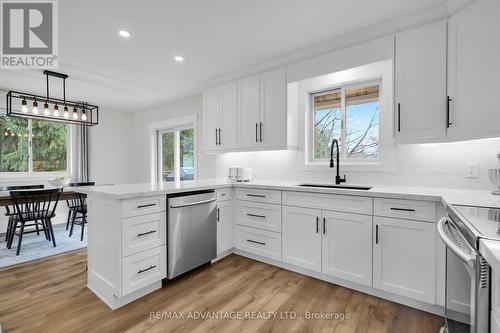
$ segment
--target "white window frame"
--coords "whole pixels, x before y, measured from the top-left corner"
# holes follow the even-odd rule
[[[313,164],[316,163],[329,163],[329,157],[325,159],[314,159],[314,152],[315,126],[314,103],[314,97],[325,95],[336,90],[340,90],[341,94],[341,136],[339,142],[340,156],[341,160],[348,162],[369,163],[375,163],[380,162],[380,152],[381,148],[379,143],[377,158],[372,158],[368,159],[362,158],[347,158],[346,153],[347,155],[346,143],[347,135],[346,131],[347,127],[347,118],[346,97],[345,92],[349,89],[367,86],[372,86],[377,85],[379,88],[379,117],[380,115],[380,93],[382,86],[382,79],[375,79],[377,80],[360,81],[360,82],[345,84],[340,86],[332,87],[318,91],[310,92],[309,123],[309,142],[311,143],[309,153],[309,163]],[[380,139],[380,123],[378,126],[378,136]],[[334,153],[334,161],[335,159],[335,151]]]
[[[66,125],[67,131],[67,155],[66,157],[67,161],[66,170],[61,171],[39,172],[33,171],[32,132],[32,119],[28,119],[28,128],[27,126],[29,140],[28,141],[28,172],[0,172],[0,182],[8,182],[13,180],[22,182],[23,181],[42,181],[61,176],[67,176],[74,177],[75,166],[76,164],[75,157],[73,153],[76,140],[76,132],[73,125]]]
[[[198,143],[197,114],[191,115],[149,124],[150,148],[150,181],[153,183],[162,182],[161,173],[161,164],[162,158],[161,145],[159,144],[162,133],[170,132],[174,132],[174,158],[175,182],[180,182],[180,158],[179,154],[180,134],[180,130],[193,128],[193,142],[194,150],[193,157],[194,173],[193,180],[198,180]]]
[[[346,171],[367,171],[384,172],[396,170],[396,149],[393,128],[394,121],[393,112],[393,64],[391,58],[382,61],[310,78],[295,82],[298,95],[296,106],[303,117],[298,119],[303,124],[299,123],[300,147],[304,152],[304,171],[322,171],[329,170],[329,161],[311,161],[313,145],[311,132],[312,128],[310,94],[321,91],[326,91],[338,87],[354,85],[361,83],[380,81],[379,100],[380,105],[379,114],[379,156],[378,160],[370,159],[352,159],[346,160],[341,158],[341,168]]]

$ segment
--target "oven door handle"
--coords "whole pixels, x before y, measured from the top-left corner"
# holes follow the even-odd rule
[[[437,230],[439,235],[441,239],[450,250],[462,260],[465,264],[471,268],[475,268],[475,257],[471,256],[465,252],[449,238],[444,229],[446,223],[448,223],[447,217],[442,217],[439,221],[437,225]]]

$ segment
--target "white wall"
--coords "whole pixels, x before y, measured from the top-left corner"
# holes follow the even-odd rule
[[[134,154],[131,153],[130,147],[132,140],[132,114],[125,112],[106,110],[102,110],[99,114],[99,125],[90,128],[90,145],[89,149],[90,155],[90,180],[94,181],[98,184],[111,184],[130,183],[130,162],[131,158]]]
[[[133,140],[127,149],[131,152],[129,158],[130,168],[129,183],[150,182],[150,151],[149,124],[185,116],[198,114],[198,131],[197,135],[198,149],[198,178],[215,178],[215,156],[202,153],[203,123],[202,95],[198,95],[189,97],[170,103],[163,104],[156,107],[150,108],[146,111],[140,111],[132,113],[132,136]]]

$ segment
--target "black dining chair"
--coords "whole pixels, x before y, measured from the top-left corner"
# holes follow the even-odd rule
[[[3,191],[27,190],[34,189],[43,189],[45,185],[17,185],[15,186],[10,186],[2,187],[0,190]],[[12,222],[12,216],[15,215],[15,206],[13,205],[11,206],[5,206],[6,211],[5,216],[7,216],[8,220],[7,230],[5,236],[5,241],[7,242],[9,238],[9,232],[11,228]],[[33,226],[37,227],[37,235],[39,235],[38,224],[35,223],[30,225],[26,225],[26,227]]]
[[[56,247],[56,243],[52,226],[52,218],[55,217],[55,212],[62,189],[40,190],[32,190],[10,191],[10,195],[15,207],[15,213],[12,217],[13,222],[9,234],[9,239],[7,245],[7,249],[11,248],[14,236],[18,236],[18,241],[16,255],[19,255],[21,247],[23,235],[29,233],[36,232],[37,230],[25,230],[26,224],[32,222],[37,225],[39,230],[44,232],[47,240],[52,241],[54,247]]]
[[[82,194],[76,193],[74,198],[67,200],[69,210],[66,228],[67,231],[69,224],[70,228],[69,237],[72,237],[74,225],[81,225],[81,236],[80,238],[83,242],[84,234],[84,228],[87,221],[87,212],[86,197]],[[94,186],[96,182],[82,182],[78,183],[70,183],[68,187],[73,187]]]

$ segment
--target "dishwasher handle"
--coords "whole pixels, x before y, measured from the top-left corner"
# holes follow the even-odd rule
[[[463,247],[461,247],[454,241],[451,238],[445,231],[445,225],[449,225],[449,228],[456,228],[448,221],[447,217],[442,217],[437,224],[437,230],[439,235],[441,239],[449,249],[463,261],[468,267],[475,268],[475,257],[466,252]]]
[[[212,199],[200,201],[189,203],[182,204],[176,205],[170,205],[170,208],[180,208],[185,207],[199,205],[214,202],[216,201],[216,198]]]

